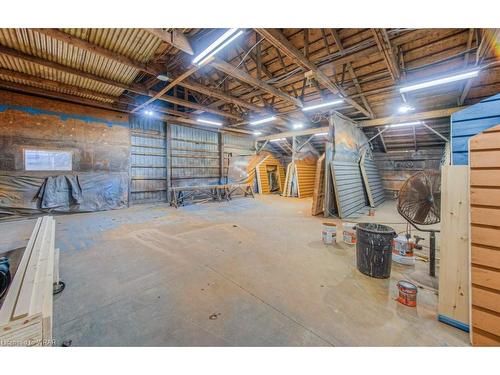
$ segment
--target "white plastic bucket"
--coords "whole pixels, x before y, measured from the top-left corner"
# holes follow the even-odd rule
[[[405,265],[415,265],[415,257],[413,254],[412,246],[412,242],[406,238],[406,236],[401,235],[393,240],[392,247],[392,260],[397,263]]]
[[[336,243],[336,224],[332,223],[323,223],[322,226],[322,239],[324,244],[331,245],[329,244],[335,245]]]
[[[354,228],[356,224],[355,223],[343,222],[343,241],[348,244],[352,245],[356,244],[356,231]]]

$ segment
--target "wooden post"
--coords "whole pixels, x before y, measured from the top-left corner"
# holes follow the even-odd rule
[[[167,164],[166,162],[167,167],[166,174],[167,202],[170,203],[172,199],[171,194],[172,183],[171,178],[171,170],[172,172],[171,163],[171,124],[167,123],[165,123],[166,129],[166,142],[167,148],[166,152]]]

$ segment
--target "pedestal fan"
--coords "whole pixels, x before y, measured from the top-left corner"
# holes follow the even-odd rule
[[[429,275],[435,277],[435,233],[440,231],[433,229],[423,229],[418,225],[432,225],[440,222],[441,190],[441,176],[439,171],[423,171],[415,174],[408,178],[400,189],[397,208],[399,213],[417,230],[430,233],[429,271]]]

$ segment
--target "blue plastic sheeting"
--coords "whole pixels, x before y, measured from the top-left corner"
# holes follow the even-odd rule
[[[493,126],[500,124],[500,93],[463,110],[455,113],[451,117],[451,136],[452,164],[457,165],[468,165],[468,144],[469,138]]]

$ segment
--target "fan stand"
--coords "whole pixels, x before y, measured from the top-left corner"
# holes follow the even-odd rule
[[[408,221],[413,227],[422,232],[426,232],[430,233],[429,242],[429,274],[431,277],[435,277],[435,270],[436,250],[435,245],[436,235],[435,237],[436,232],[439,232],[439,230],[435,230],[429,229],[428,230],[420,228],[416,225],[410,221]]]

